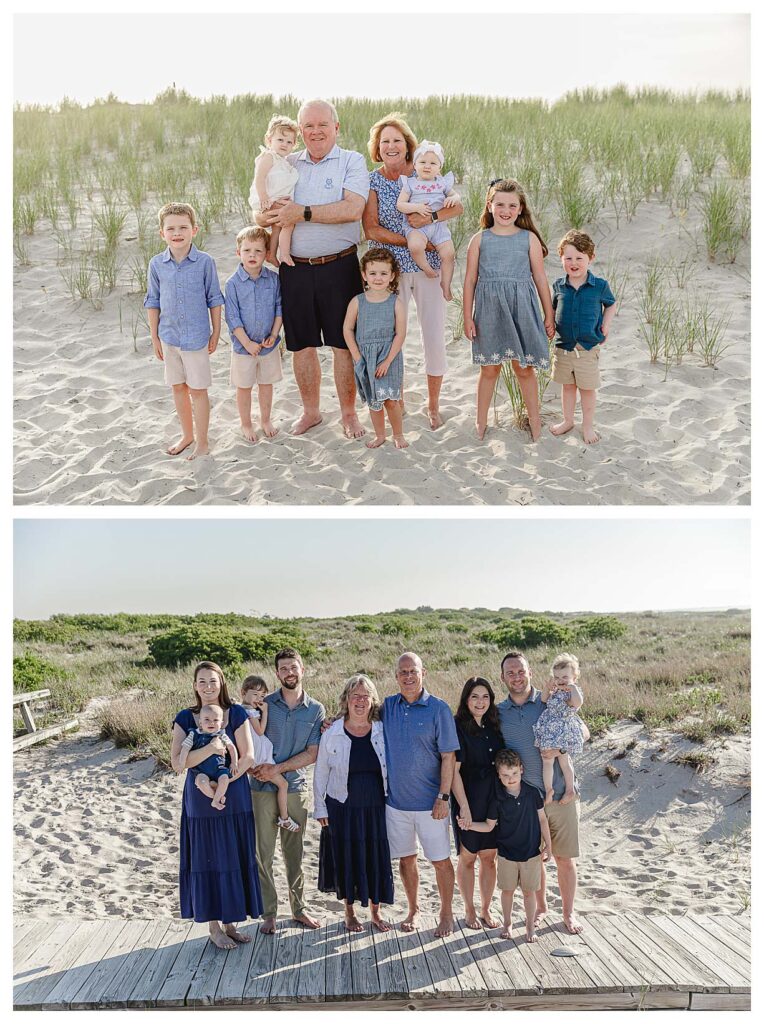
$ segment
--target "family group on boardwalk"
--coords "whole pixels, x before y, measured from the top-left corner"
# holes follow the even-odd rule
[[[355,412],[357,395],[369,408],[374,434],[366,446],[376,448],[386,441],[388,421],[396,448],[408,447],[404,432],[403,358],[408,306],[413,295],[423,344],[430,428],[441,427],[440,394],[446,367],[446,316],[456,255],[447,222],[464,211],[440,143],[416,138],[401,114],[392,113],[372,125],[367,149],[377,168],[369,174],[362,154],[338,146],[339,118],[331,102],[312,99],[301,106],[296,119],[274,114],[257,160],[250,199],[254,223],[236,234],[237,269],[221,291],[213,259],[192,243],[198,229],[194,208],[185,202],[167,203],[159,212],[159,229],[168,248],[151,260],[145,302],[155,355],[164,363],[166,383],[171,386],[182,436],[166,450],[192,458],[209,453],[211,358],[219,343],[223,307],[232,343],[230,382],[235,389],[242,436],[252,443],[259,439],[252,421],[252,390],[257,385],[261,431],[270,439],[278,433],[272,419],[273,387],[282,377],[281,329],[290,353],[303,411],[290,430],[301,435],[321,423],[319,347],[332,348],[334,381],[345,437],[358,439],[366,433]],[[464,332],[479,370],[475,426],[479,440],[486,434],[490,406],[502,366],[511,366],[524,400],[531,437],[537,441],[542,429],[536,371],[550,366],[550,342],[554,340],[553,379],[562,386],[562,420],[549,428],[557,436],[573,430],[577,395],[580,391],[583,440],[590,445],[600,439],[593,423],[601,347],[608,337],[616,300],[606,280],[591,273],[596,247],[587,233],[569,230],[557,245],[564,273],[550,289],[542,264],[549,251],[537,228],[522,183],[505,176],[489,183],[478,231],[468,245],[463,291]],[[359,263],[361,225],[369,246]],[[299,134],[306,148],[294,153]]]
[[[364,930],[355,908],[370,906],[372,926],[383,932],[391,928],[381,908],[394,902],[393,861],[397,861],[408,910],[400,928],[414,931],[421,911],[417,860],[419,847],[435,871],[439,902],[438,936],[449,935],[454,928],[453,895],[457,883],[469,928],[498,927],[490,906],[497,883],[501,894],[503,937],[511,937],[514,890],[522,890],[527,941],[535,942],[536,924],[546,911],[546,861],[555,858],[564,922],[571,934],[582,930],[574,910],[579,850],[579,793],[571,756],[579,752],[589,732],[577,714],[583,700],[576,657],[566,653],[556,657],[541,691],[532,686],[529,662],[521,651],[507,652],[499,669],[508,697],[497,704],[490,681],[475,675],[465,682],[456,712],[425,688],[426,670],[416,652],[402,653],[394,667],[398,692],[381,700],[373,681],[365,674],[352,675],[341,690],[338,715],[333,721],[303,687],[304,663],[297,649],[285,648],[274,657],[279,688],[270,693],[261,677],[248,677],[242,685],[241,704],[232,700],[221,668],[212,662],[200,662],[194,673],[194,705],[176,715],[170,757],[174,770],[187,772],[180,823],[180,916],[209,924],[211,940],[223,949],[251,940],[236,924],[262,916],[261,932],[274,934],[279,900],[272,867],[278,838],[283,853],[291,918],[308,928],[320,927],[305,901],[303,843],[312,801],[305,770],[313,763],[312,814],[322,827],[317,887],[343,901],[345,926],[351,931]],[[451,857],[451,829],[458,858],[456,872]]]

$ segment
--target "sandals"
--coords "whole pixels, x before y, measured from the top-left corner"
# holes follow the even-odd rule
[[[284,818],[278,817],[278,826],[290,832],[295,832],[300,830],[300,826],[290,817]]]

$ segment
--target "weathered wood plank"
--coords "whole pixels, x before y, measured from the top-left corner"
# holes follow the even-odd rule
[[[640,987],[645,986],[656,991],[678,989],[670,973],[652,959],[645,947],[647,941],[641,935],[637,936],[625,933],[616,926],[617,915],[598,915],[589,915],[588,920],[612,946],[619,950],[622,956],[638,974],[642,980]]]
[[[207,923],[193,922],[187,933],[174,961],[156,996],[154,1006],[163,1007],[184,1006],[186,997],[195,973],[209,941],[209,928]]]
[[[734,918],[716,917],[702,914],[693,916],[709,931],[714,931],[722,942],[749,963],[751,963],[751,937],[749,931],[742,931],[737,928]]]
[[[597,938],[596,929],[587,922],[584,932],[573,936],[567,931],[563,919],[549,913],[544,920],[544,925],[549,925],[551,948],[569,948],[582,954],[577,962],[589,978],[591,990],[595,992],[609,992],[626,991],[641,981],[635,972],[621,973],[612,963],[612,949],[606,945],[604,957],[601,944],[599,950],[591,940]]]
[[[71,1009],[83,1009],[98,1008],[102,1005],[104,992],[110,985],[115,977],[131,960],[133,950],[146,930],[146,921],[127,921],[107,953],[83,985],[74,993],[69,1004]]]
[[[689,1010],[751,1011],[751,993],[732,994],[700,993],[692,993],[690,997],[691,1000]]]
[[[733,993],[750,990],[750,965],[731,951],[712,940],[711,936],[690,917],[661,917],[655,921],[656,926],[675,939],[702,963],[713,964],[714,973],[723,979]]]
[[[488,988],[484,978],[475,961],[471,947],[458,923],[455,918],[454,929],[452,934],[440,940],[444,947],[454,977],[457,981],[461,990],[462,997],[475,998],[488,998]]]
[[[20,750],[57,735],[64,731],[78,727],[78,720],[75,718],[59,724],[27,733],[13,739],[13,752]]]
[[[14,1005],[20,1008],[39,1009],[48,993],[56,985],[62,974],[74,960],[79,950],[87,944],[93,927],[89,923],[67,920],[56,923],[51,922],[47,935],[33,948],[24,948],[22,957],[16,960],[14,966]]]
[[[297,995],[300,1002],[323,1002],[325,998],[325,955],[327,943],[327,924],[325,923],[318,929],[303,928],[300,958],[301,960],[297,989]]]
[[[346,1000],[352,997],[351,934],[345,930],[344,921],[331,921],[326,926],[326,952],[325,978],[326,1000]]]
[[[682,973],[677,975],[677,980],[681,977],[689,979],[688,983],[692,990],[721,991],[728,990],[725,981],[707,965],[701,962],[687,952],[686,947],[657,927],[652,921],[650,916],[633,912],[625,912],[623,919],[632,923],[635,928],[640,930],[655,947],[657,953],[669,964],[673,962],[678,965]]]
[[[532,947],[537,958],[546,957],[556,968],[571,992],[585,992],[597,989],[582,965],[576,957],[551,957],[552,950],[559,949],[561,945],[559,934],[554,926],[555,919],[551,913],[536,931],[536,941]],[[584,944],[578,941],[578,936],[569,936],[570,941],[564,944],[572,948],[578,948],[584,956],[588,955]]]
[[[440,996],[461,994],[461,987],[458,979],[454,974],[453,967],[442,938],[434,935],[439,920],[433,915],[422,914],[420,918],[419,928],[417,932],[423,956],[427,963],[432,981],[433,992]]]
[[[381,997],[386,998],[400,994],[408,995],[407,983],[400,952],[397,935],[398,925],[394,925],[389,932],[381,933],[374,931],[372,934],[375,951],[376,963]]]
[[[127,995],[127,1008],[151,1007],[156,1005],[156,1001],[193,925],[192,921],[171,920],[166,930],[157,941],[156,949],[140,976],[131,987]]]
[[[129,995],[147,969],[171,924],[167,919],[140,922],[143,928],[130,953],[104,986],[100,996],[100,1007],[105,1008],[126,1008]]]
[[[486,991],[488,997],[499,994],[514,994],[513,984],[492,944],[489,936],[483,928],[475,929],[469,928],[464,921],[459,921],[458,925],[462,935],[462,939],[483,979]]]
[[[540,994],[542,990],[540,982],[536,973],[528,964],[521,950],[521,944],[525,945],[524,940],[504,939],[500,938],[500,929],[493,929],[486,932],[495,951],[510,980],[512,988],[516,995]]]
[[[49,697],[51,693],[50,689],[42,689],[42,690],[23,692],[25,693],[14,693],[12,703],[14,707],[20,704],[32,702],[32,701]]]
[[[376,955],[373,932],[374,928],[370,921],[366,926],[364,932],[354,934],[351,941],[352,959],[352,988],[354,997],[360,1000],[371,1000],[378,999],[382,992],[377,968]]]
[[[279,940],[278,928],[274,935],[267,935],[261,932],[258,925],[254,938],[252,954],[244,981],[241,1001],[246,1005],[267,1003],[269,996]]]
[[[204,948],[202,955],[195,969],[185,996],[185,1005],[193,1008],[215,1005],[216,994],[227,959],[231,957],[236,959],[243,974],[248,965],[250,948],[245,945],[238,945],[233,949],[225,950],[218,947],[212,941],[208,941]]]
[[[222,970],[214,996],[214,1004],[218,1006],[241,1005],[243,993],[250,966],[259,929],[258,923],[250,922],[249,924],[238,927],[238,931],[245,935],[249,935],[252,941],[238,945],[236,949],[229,950]]]
[[[55,922],[30,919],[25,919],[21,921],[14,921],[13,932],[13,955],[14,965],[18,964],[29,955],[32,954],[37,945],[50,933]]]
[[[436,994],[427,959],[422,953],[422,947],[417,930],[410,932],[403,931],[400,924],[397,928],[398,944],[408,992],[410,996],[421,998],[433,998]]]
[[[117,940],[127,921],[101,921],[94,923],[95,927],[90,927],[88,941],[65,971],[60,977],[57,983],[45,997],[44,1009],[68,1009],[74,996],[96,969],[105,955],[107,956],[110,948]]]
[[[278,943],[275,960],[272,968],[273,974],[269,996],[269,1003],[294,1002],[296,998],[301,960],[302,926],[291,922],[291,919],[283,919],[277,923]]]

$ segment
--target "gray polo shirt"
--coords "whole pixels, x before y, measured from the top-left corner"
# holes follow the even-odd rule
[[[290,708],[284,700],[280,689],[266,696],[265,701],[268,707],[268,718],[264,733],[274,746],[274,760],[277,765],[302,752],[310,745],[320,745],[320,726],[325,716],[325,710],[322,704],[303,692],[303,698],[294,708]],[[288,792],[304,791],[307,787],[306,767],[283,773],[288,785]],[[250,776],[250,786],[255,791],[277,792],[274,783],[264,783]]]
[[[286,158],[298,169],[299,178],[295,186],[294,201],[301,205],[317,206],[339,202],[343,199],[345,190],[357,194],[367,200],[369,189],[369,173],[361,153],[342,149],[336,143],[331,151],[320,161],[314,162],[305,149]],[[360,224],[360,220],[336,224],[325,224],[298,222],[294,227],[291,245],[291,255],[308,258],[340,252],[360,242]]]
[[[542,760],[539,748],[535,746],[535,738],[533,727],[547,706],[540,700],[541,692],[537,689],[531,686],[531,695],[525,703],[517,704],[508,696],[506,700],[497,704],[502,735],[507,748],[516,751],[521,757],[523,764],[523,780],[544,794],[542,767]],[[553,779],[554,799],[558,800],[564,795],[565,789],[564,777],[557,761],[555,759]],[[577,778],[574,787],[579,791]]]

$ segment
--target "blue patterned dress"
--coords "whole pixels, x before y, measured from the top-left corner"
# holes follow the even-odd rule
[[[404,223],[406,219],[405,215],[398,211],[396,206],[401,190],[401,181],[390,181],[377,170],[370,173],[370,190],[377,194],[378,206],[378,218],[380,226],[391,232],[405,236]],[[394,256],[402,273],[414,273],[420,271],[406,246],[400,246],[371,240],[370,247],[380,247],[389,250]],[[427,251],[425,255],[430,266],[436,270],[440,269],[440,259],[437,252]]]
[[[570,691],[558,690],[551,693],[545,709],[533,726],[535,738],[535,746],[541,749],[553,749],[562,750],[570,754],[582,753],[583,747],[583,726],[576,709],[569,707]]]
[[[512,235],[497,235],[490,229],[484,229],[480,238],[478,278],[475,293],[474,321],[477,335],[472,344],[473,364],[496,365],[509,361],[517,361],[521,367],[547,368],[550,364],[548,339],[544,327],[538,296],[531,272],[529,251],[530,233],[522,228]]]

